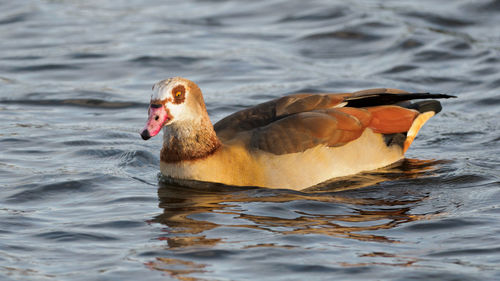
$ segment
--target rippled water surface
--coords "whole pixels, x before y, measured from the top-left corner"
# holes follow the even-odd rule
[[[26,1],[0,1],[0,280],[446,280],[500,280],[500,41],[500,0],[469,1],[167,1]],[[388,87],[457,95],[457,99],[443,101],[444,110],[424,127],[402,163],[369,173],[334,180],[323,187],[300,191],[261,189],[198,184],[182,186],[160,180],[158,176],[160,137],[144,143],[137,132],[145,124],[152,83],[171,76],[185,76],[202,87],[212,121],[238,110],[282,95],[304,91],[351,91],[375,87]]]

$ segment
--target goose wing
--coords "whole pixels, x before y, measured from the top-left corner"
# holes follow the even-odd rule
[[[221,120],[214,126],[218,136],[223,140],[228,140],[235,137],[241,132],[250,132],[249,147],[279,154],[301,152],[319,145],[334,147],[343,145],[358,138],[366,128],[371,128],[374,132],[386,134],[406,133],[419,114],[425,111],[439,112],[441,108],[439,101],[431,100],[414,103],[408,101],[415,99],[449,98],[454,96],[439,94],[417,93],[409,93],[398,89],[381,88],[349,93],[299,94],[282,97],[233,114]]]

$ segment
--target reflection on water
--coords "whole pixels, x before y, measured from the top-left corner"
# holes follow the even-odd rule
[[[194,273],[202,273],[207,272],[203,269],[207,266],[203,264],[198,264],[190,261],[186,261],[178,259],[166,258],[159,257],[154,261],[146,263],[146,266],[151,269],[156,270],[163,272],[169,276],[175,278],[179,280],[199,280],[199,279],[185,276]]]
[[[376,257],[390,258],[394,262],[370,262],[356,263],[352,263],[342,262],[341,265],[347,267],[369,266],[376,265],[388,266],[403,267],[407,267],[412,266],[419,260],[411,257],[405,257],[383,252],[374,252],[370,253],[361,255],[361,257],[373,257],[378,258]]]
[[[232,187],[215,184],[201,183],[196,186],[183,186],[170,184],[168,179],[160,178],[158,195],[163,213],[152,220],[165,226],[165,235],[158,240],[166,241],[166,247],[171,251],[194,248],[213,248],[222,243],[233,243],[223,237],[208,237],[205,232],[221,227],[236,230],[243,228],[266,232],[281,236],[322,235],[354,240],[388,243],[399,243],[399,241],[383,235],[372,234],[376,231],[394,228],[412,221],[426,219],[439,213],[426,214],[416,214],[411,210],[428,197],[426,193],[413,192],[411,199],[403,200],[383,195],[378,198],[371,192],[363,192],[365,188],[370,186],[380,189],[378,193],[385,193],[383,183],[419,178],[432,177],[433,172],[441,161],[408,159],[390,167],[367,173],[333,180],[323,185],[301,191],[281,190],[246,187]],[[184,280],[186,274],[203,272],[205,265],[177,259],[159,257],[148,264],[149,268],[166,272],[172,276]],[[415,259],[408,260],[388,253],[372,252],[363,256],[386,257],[396,260],[390,265],[403,266],[411,266]],[[260,242],[245,246],[244,249],[260,247],[294,247],[294,246]],[[338,214],[325,214],[320,205],[325,204],[339,208]],[[267,211],[284,203],[288,204],[285,213]],[[341,266],[357,266],[362,265],[343,262]]]

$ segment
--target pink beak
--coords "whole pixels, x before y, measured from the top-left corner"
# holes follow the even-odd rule
[[[152,137],[157,135],[159,133],[169,117],[166,110],[164,106],[160,104],[151,104],[149,108],[149,115],[147,123],[143,130],[140,132],[141,136],[145,141]]]

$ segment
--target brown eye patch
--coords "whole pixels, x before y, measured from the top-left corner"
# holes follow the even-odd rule
[[[173,102],[176,104],[179,104],[184,102],[185,98],[185,90],[184,86],[180,85],[178,85],[172,89]]]

